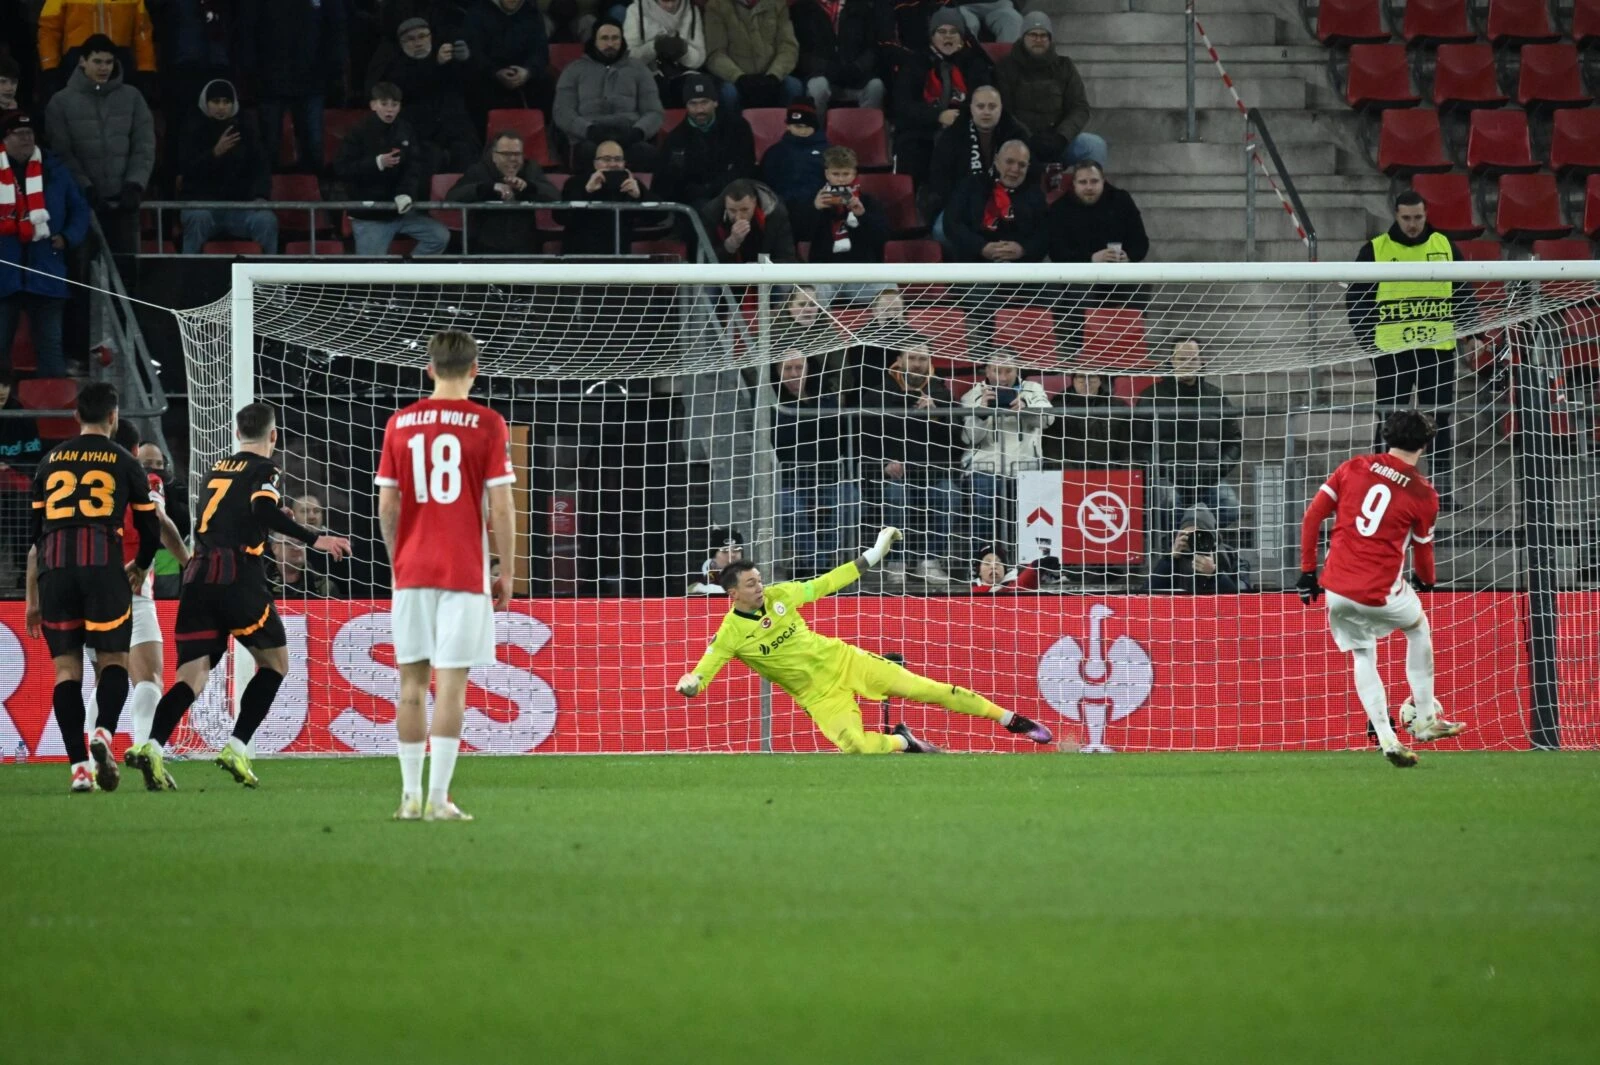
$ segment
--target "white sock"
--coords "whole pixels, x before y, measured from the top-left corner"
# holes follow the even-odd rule
[[[1015,717],[1015,711],[1005,710],[998,722],[1004,727],[1009,727]]]
[[[1353,651],[1357,694],[1384,751],[1388,751],[1399,744],[1389,720],[1386,696],[1383,684],[1377,668],[1376,648],[1364,648]]]
[[[1408,643],[1407,658],[1407,676],[1413,703],[1419,715],[1425,719],[1432,715],[1434,707],[1434,656],[1431,641],[1431,630],[1425,617],[1418,628],[1403,630]]]
[[[162,694],[161,688],[153,682],[145,681],[134,686],[132,697],[132,709],[133,727],[132,740],[134,745],[138,745],[149,739],[157,706]]]
[[[460,739],[434,736],[432,740],[432,756],[430,764],[429,799],[437,806],[447,800],[451,781],[460,746]]]
[[[896,735],[891,738],[899,745],[899,751],[904,752],[909,749],[909,742],[905,737]]]
[[[230,735],[226,746],[238,754],[249,758],[250,754],[248,746],[236,737]]]
[[[422,791],[423,766],[426,748],[426,741],[416,742],[397,741],[397,745],[402,777],[403,796],[420,798]]]

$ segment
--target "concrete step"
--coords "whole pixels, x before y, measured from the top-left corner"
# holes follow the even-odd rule
[[[1180,14],[1112,13],[1108,14],[1058,15],[1053,19],[1054,34],[1058,47],[1069,49],[1076,44],[1112,44],[1137,45],[1182,44],[1186,41],[1185,18]],[[1212,42],[1223,55],[1225,46],[1266,45],[1280,43],[1279,18],[1271,13],[1224,14],[1202,20]]]
[[[1242,149],[1226,144],[1186,144],[1180,143],[1135,145],[1122,148],[1113,140],[1111,146],[1112,172],[1117,174],[1210,175],[1238,175],[1242,187],[1245,158]],[[1298,144],[1281,148],[1285,163],[1291,174],[1331,173],[1337,168],[1337,150],[1331,145]]]
[[[1153,239],[1149,261],[1170,262],[1244,262],[1246,258],[1241,219],[1237,228],[1227,227],[1215,239],[1170,241]],[[1268,262],[1307,262],[1307,250],[1299,240],[1276,239],[1276,231],[1258,230],[1255,261]],[[1282,230],[1289,230],[1286,218],[1282,224]]]
[[[1246,215],[1241,198],[1237,203],[1225,205],[1159,206],[1141,205],[1141,215],[1154,244],[1167,244],[1174,241],[1203,240],[1210,236],[1243,236]],[[1370,216],[1364,207],[1323,208],[1312,215],[1320,241],[1357,241],[1370,234],[1371,227]],[[1258,237],[1287,238],[1295,233],[1288,216],[1276,202],[1256,208],[1256,231]]]
[[[1184,42],[1141,45],[1133,52],[1126,43],[1089,43],[1070,41],[1058,43],[1058,50],[1071,58],[1081,71],[1086,64],[1123,62],[1127,61],[1184,63],[1187,46]],[[1326,72],[1329,52],[1319,45],[1283,44],[1232,45],[1222,57],[1225,68],[1232,74],[1238,64],[1270,64],[1312,68]],[[1197,74],[1204,72],[1214,79],[1219,77],[1203,45],[1197,43],[1195,50]]]
[[[1174,65],[1168,73],[1148,76],[1084,77],[1085,91],[1093,109],[1139,108],[1170,109],[1185,107],[1186,85],[1181,65]],[[1250,83],[1246,94],[1244,82],[1239,84],[1247,106],[1255,106],[1256,102],[1269,100],[1278,108],[1304,108],[1310,106],[1311,85],[1301,78],[1260,78]],[[1235,106],[1233,99],[1219,79],[1212,78],[1196,80],[1196,108],[1217,109]]]
[[[1244,181],[1241,167],[1239,174],[1185,175],[1161,174],[1116,174],[1112,183],[1141,197],[1161,193],[1184,193],[1205,194],[1238,192],[1242,197]],[[1314,174],[1292,173],[1297,190],[1309,205],[1320,197],[1360,196],[1366,203],[1385,203],[1388,192],[1388,179],[1378,175]],[[1130,151],[1143,151],[1147,146],[1131,145]],[[1270,190],[1258,185],[1259,190],[1271,195]]]
[[[1049,14],[1081,16],[1096,14],[1135,13],[1183,15],[1185,9],[1185,0],[1030,0],[1025,4],[1018,4],[1018,9],[1026,12],[1043,11]],[[1210,33],[1209,22],[1218,16],[1229,14],[1259,14],[1268,8],[1281,15],[1294,14],[1293,4],[1273,4],[1258,0],[1204,0],[1199,6],[1201,23],[1206,25]]]

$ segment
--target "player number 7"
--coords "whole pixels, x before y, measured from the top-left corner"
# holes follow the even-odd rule
[[[224,478],[213,478],[206,484],[212,493],[204,510],[197,532],[204,533],[208,531],[209,524],[223,498],[233,483],[232,479]]]

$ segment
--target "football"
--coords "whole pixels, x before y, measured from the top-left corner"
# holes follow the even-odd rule
[[[1420,714],[1409,696],[1400,707],[1400,716],[1403,727],[1415,737],[1426,736],[1434,721],[1443,716],[1443,706],[1435,698],[1431,713]]]

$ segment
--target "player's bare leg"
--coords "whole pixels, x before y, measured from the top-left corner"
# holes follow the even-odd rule
[[[423,766],[427,745],[427,728],[426,701],[432,673],[430,661],[400,664],[401,686],[396,718],[397,734],[397,750],[402,772],[402,796],[400,805],[394,816],[397,821],[421,820],[423,808]]]
[[[1458,735],[1468,728],[1464,723],[1447,721],[1438,716],[1438,706],[1435,695],[1435,665],[1430,626],[1424,614],[1415,627],[1402,629],[1407,641],[1407,677],[1412,696],[1412,704],[1417,710],[1421,721],[1426,723],[1411,730],[1412,739],[1423,743]]]
[[[432,754],[429,773],[428,794],[423,813],[424,820],[472,820],[471,816],[461,811],[449,798],[449,789],[459,751],[469,670],[465,668],[439,668],[434,670],[435,691],[433,719],[430,731]]]
[[[1399,741],[1389,720],[1385,689],[1377,668],[1377,654],[1375,646],[1352,650],[1357,694],[1370,723],[1378,737],[1381,750],[1392,765],[1403,768],[1417,764],[1417,756]]]

